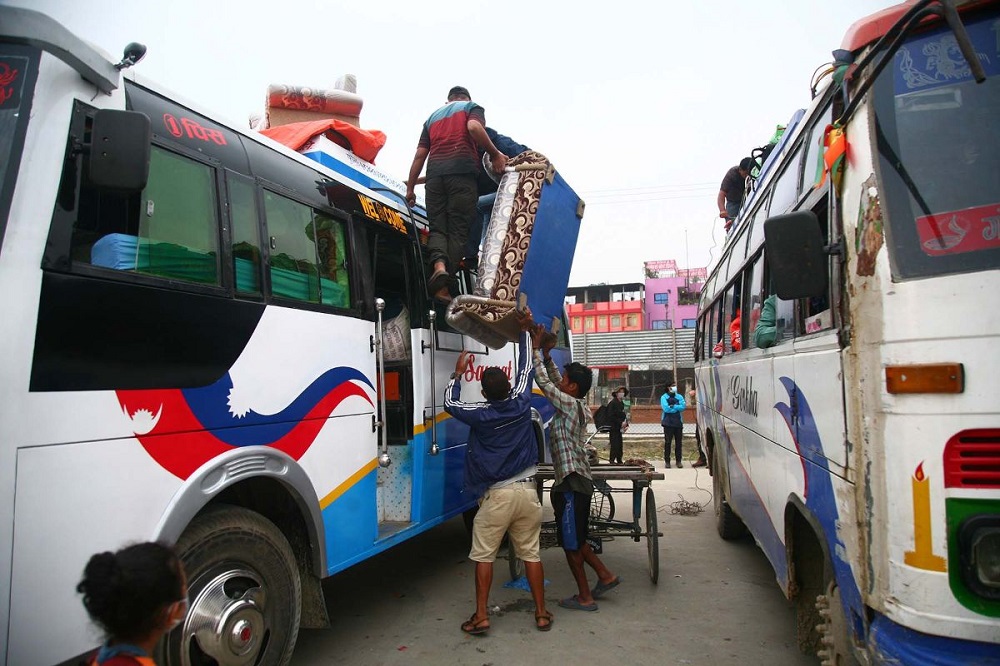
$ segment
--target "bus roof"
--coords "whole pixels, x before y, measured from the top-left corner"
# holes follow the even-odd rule
[[[879,39],[915,4],[917,0],[910,0],[887,8],[874,13],[853,23],[846,33],[840,47],[851,52],[855,52]],[[957,3],[959,11],[962,12],[989,4],[989,0],[971,0]]]
[[[22,8],[0,6],[0,36],[5,42],[29,45],[48,51],[65,62],[80,74],[83,78],[96,86],[104,93],[110,93],[118,87],[119,73],[117,68],[95,49],[48,16],[36,11]]]

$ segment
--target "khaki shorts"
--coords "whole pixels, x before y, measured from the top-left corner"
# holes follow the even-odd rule
[[[479,562],[494,562],[505,533],[509,533],[510,542],[517,557],[526,562],[540,562],[539,542],[542,508],[537,495],[535,481],[514,483],[498,489],[488,489],[482,500],[473,524],[470,559]]]

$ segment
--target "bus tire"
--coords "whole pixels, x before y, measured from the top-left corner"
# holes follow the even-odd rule
[[[297,638],[301,608],[301,582],[294,554],[286,538],[274,524],[256,512],[236,506],[219,505],[196,517],[177,542],[176,551],[184,564],[188,585],[189,610],[183,624],[165,637],[158,646],[156,663],[166,666],[192,666],[213,661],[222,664],[289,664]]]
[[[816,597],[816,609],[820,618],[820,622],[817,627],[820,637],[820,646],[816,654],[820,659],[821,666],[859,666],[854,654],[845,617],[845,610],[842,603],[839,587],[834,580],[830,580],[825,593]]]
[[[743,537],[746,533],[746,527],[730,506],[725,495],[725,485],[723,481],[719,459],[720,451],[715,451],[712,458],[713,502],[715,511],[717,532],[723,540],[733,540]]]

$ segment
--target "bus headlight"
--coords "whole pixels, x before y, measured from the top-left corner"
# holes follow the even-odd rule
[[[959,530],[959,539],[961,546],[962,576],[968,588],[976,594],[987,599],[1000,600],[1000,515],[976,515],[963,522]]]

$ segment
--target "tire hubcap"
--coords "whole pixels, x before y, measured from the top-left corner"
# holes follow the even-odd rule
[[[259,653],[265,644],[266,632],[265,618],[266,594],[261,581],[258,576],[247,570],[230,570],[215,576],[200,590],[192,604],[184,624],[183,655],[190,655],[193,641],[202,653],[216,660],[220,666],[242,666],[255,663]]]

